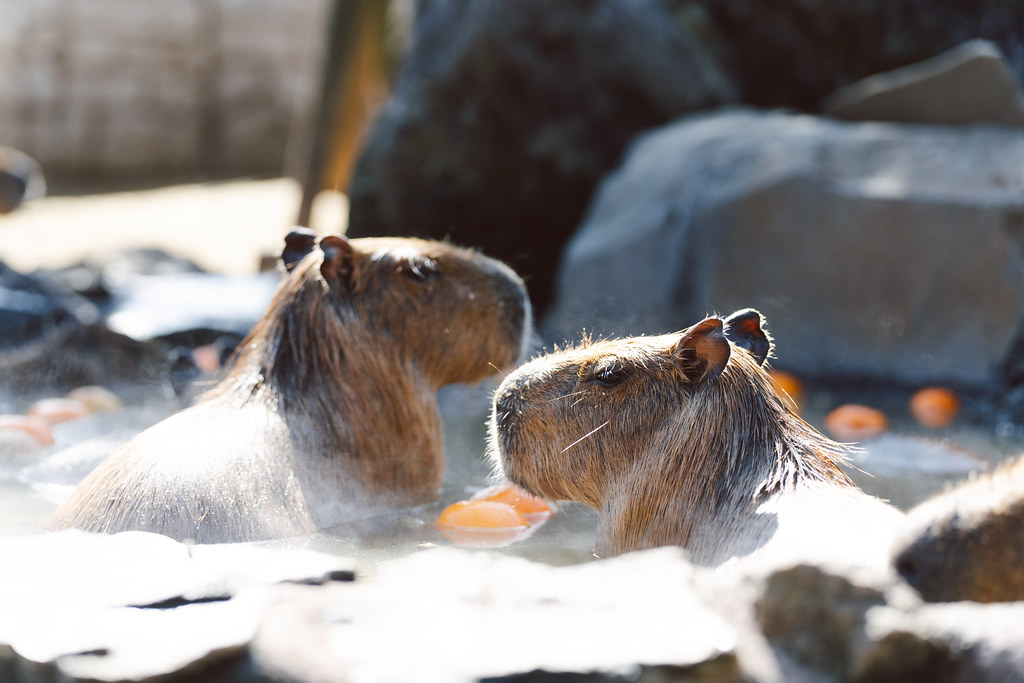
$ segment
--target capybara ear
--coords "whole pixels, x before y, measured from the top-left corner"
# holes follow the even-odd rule
[[[772,340],[764,327],[764,317],[760,312],[751,308],[736,311],[725,320],[725,334],[730,341],[751,353],[758,363],[763,365],[771,353],[773,346]]]
[[[353,249],[350,243],[346,238],[336,235],[327,235],[320,239],[319,245],[324,255],[320,270],[325,281],[331,284],[339,282],[349,285],[354,275],[355,266]]]
[[[715,317],[709,317],[686,331],[676,345],[674,350],[677,358],[689,373],[696,372],[688,375],[692,382],[716,378],[724,369],[731,354],[729,343],[725,336],[722,319]]]
[[[285,245],[282,252],[281,257],[282,262],[288,272],[289,272],[307,255],[312,251],[315,245],[315,234],[312,230],[302,227],[295,227],[285,238]]]

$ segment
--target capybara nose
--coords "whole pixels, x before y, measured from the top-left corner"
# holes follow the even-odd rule
[[[509,388],[496,397],[494,405],[495,419],[499,431],[509,431],[521,413],[521,400],[519,397],[519,392],[514,388]]]

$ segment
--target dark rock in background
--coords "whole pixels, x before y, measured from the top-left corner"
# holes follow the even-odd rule
[[[24,202],[43,196],[46,190],[46,185],[42,170],[36,161],[22,152],[12,148],[0,146],[0,215],[9,213],[20,207]]]
[[[369,134],[350,188],[351,209],[348,236],[409,235],[451,239],[507,261],[524,275],[536,306],[545,306],[561,247],[579,222],[595,183],[613,165],[634,133],[687,112],[716,106],[734,99],[732,87],[719,68],[712,34],[700,30],[699,19],[678,23],[662,3],[621,0],[520,0],[514,3],[441,0],[419,3],[412,45],[392,97]]]
[[[73,315],[66,301],[62,301],[61,293],[40,279],[19,273],[0,262],[0,332],[0,352],[10,351],[39,338],[49,329],[72,319]]]
[[[993,41],[1006,55],[1018,81],[1024,81],[1024,39],[1019,28],[1024,25],[1024,4],[1013,2],[975,2],[971,0],[733,0],[672,0],[671,4],[680,11],[689,11],[694,4],[704,9],[727,46],[723,59],[735,82],[741,103],[762,107],[784,107],[813,112],[830,92],[868,76],[931,58],[962,43],[978,38]]]
[[[860,378],[911,384],[943,381],[978,387],[991,385],[1024,320],[1024,275],[1018,232],[1024,224],[1024,134],[1014,127],[942,127],[841,123],[807,116],[733,111],[683,120],[640,138],[619,170],[604,182],[586,221],[567,248],[559,277],[559,294],[546,325],[548,339],[575,338],[583,327],[598,333],[668,332],[694,323],[711,311],[726,313],[751,305],[764,313],[777,343],[778,364],[808,376]]]
[[[637,3],[624,0],[494,3],[459,0],[421,0],[412,44],[394,95],[368,135],[351,187],[351,236],[393,234],[444,237],[477,247],[524,272],[538,311],[550,302],[551,275],[565,241],[576,226],[600,177],[614,167],[632,135],[684,114],[730,102],[816,111],[826,95],[859,79],[929,58],[968,40],[984,37],[1000,47],[1019,80],[1024,74],[1024,46],[1018,28],[1024,24],[1024,6],[1017,3],[977,3],[960,0],[927,1],[672,0]]]
[[[0,389],[17,394],[40,395],[88,384],[132,386],[132,393],[170,392],[175,348],[214,344],[222,362],[261,317],[281,277],[275,272],[243,277],[202,272],[194,263],[153,248],[115,253],[100,261],[74,264],[66,268],[22,274],[0,264]],[[173,393],[183,396],[185,387],[178,386]],[[181,372],[172,377],[180,386]]]

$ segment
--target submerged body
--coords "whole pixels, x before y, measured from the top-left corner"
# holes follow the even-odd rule
[[[504,379],[495,396],[490,429],[492,450],[508,479],[538,496],[583,502],[599,512],[596,552],[600,557],[664,545],[681,545],[695,563],[715,567],[737,559],[769,562],[832,561],[887,568],[890,543],[903,517],[895,508],[860,491],[838,467],[846,448],[821,435],[787,408],[762,366],[772,349],[759,313],[748,309],[725,319],[711,317],[678,334],[593,342],[534,359]]]
[[[444,384],[477,381],[514,362],[522,351],[529,318],[529,304],[522,281],[506,266],[472,251],[437,242],[396,238],[348,240],[330,235],[316,242],[308,232],[295,232],[287,238],[283,258],[289,271],[264,317],[241,345],[231,373],[197,403],[138,435],[94,470],[52,517],[50,528],[74,527],[101,532],[144,530],[205,543],[271,539],[307,533],[385,510],[428,502],[438,496],[444,463],[441,423],[435,392]]]

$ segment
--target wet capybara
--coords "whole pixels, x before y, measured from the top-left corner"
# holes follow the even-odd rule
[[[909,512],[905,533],[895,545],[894,564],[897,570],[927,601],[938,602],[966,600],[982,602],[1024,601],[1024,457],[1020,457],[988,473],[981,475],[919,504]]]
[[[282,258],[289,271],[260,322],[240,345],[232,371],[197,403],[139,434],[90,473],[51,519],[50,528],[76,527],[101,532],[144,530],[199,542],[229,542],[285,537],[310,532],[388,509],[429,502],[438,495],[444,462],[441,421],[435,392],[444,384],[477,381],[513,363],[521,354],[531,314],[523,282],[510,268],[478,253],[439,242],[398,238],[346,239],[332,234],[315,241],[311,232],[299,230],[288,236]]]
[[[491,450],[508,479],[532,493],[547,498],[582,502],[599,512],[595,553],[603,557],[662,545],[682,545],[696,564],[718,566],[735,557],[768,562],[834,560],[886,569],[890,543],[903,514],[859,490],[838,467],[848,449],[823,436],[790,411],[762,366],[773,348],[759,312],[747,308],[723,319],[714,315],[677,334],[589,342],[534,359],[507,376],[495,394],[490,429]]]

